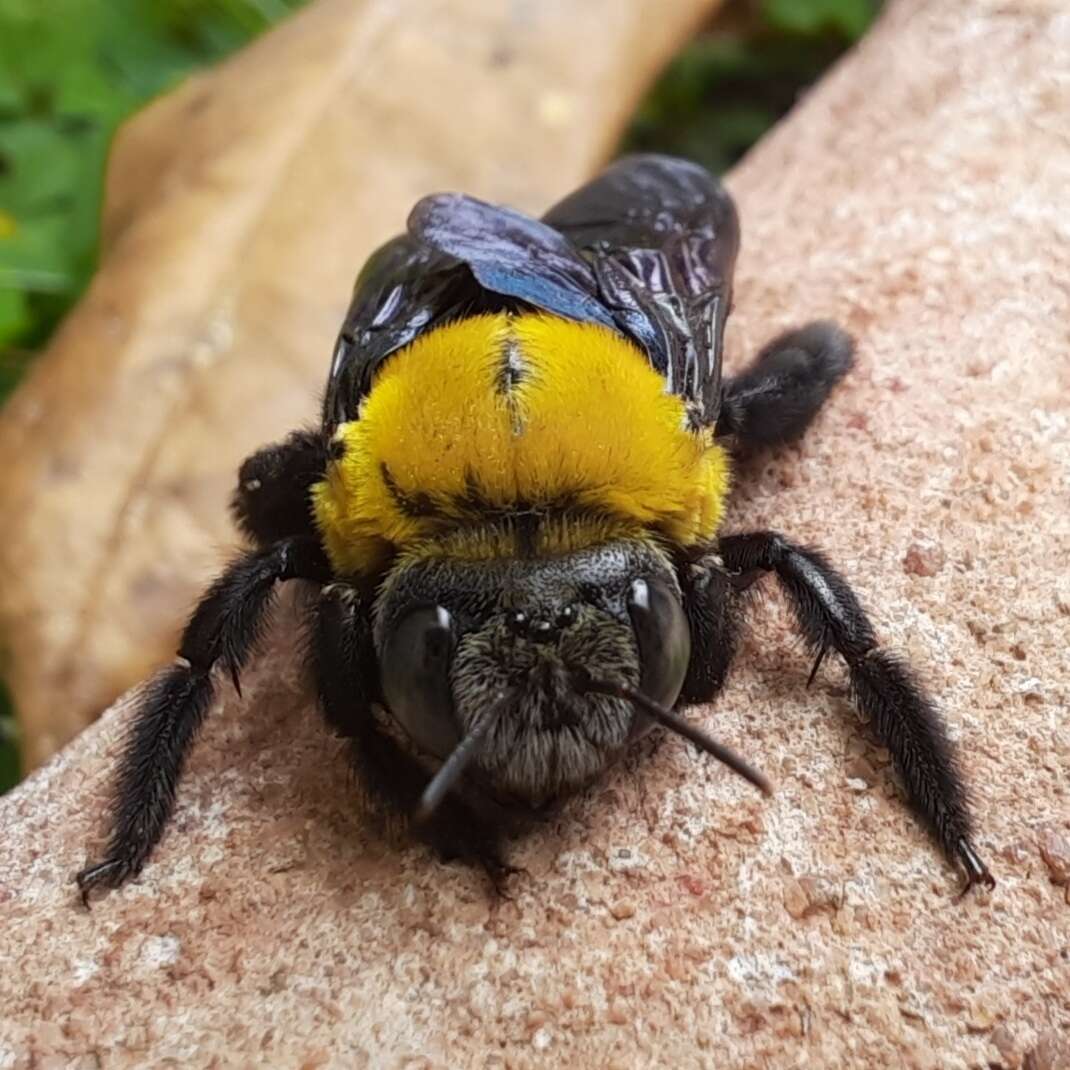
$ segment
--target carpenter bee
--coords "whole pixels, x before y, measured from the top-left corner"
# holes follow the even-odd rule
[[[828,650],[845,660],[855,702],[890,750],[910,798],[971,885],[994,880],[973,846],[967,798],[943,722],[907,666],[882,648],[856,595],[823,555],[774,532],[721,533],[732,454],[798,439],[852,363],[852,341],[833,324],[814,323],[776,338],[741,374],[722,380],[720,356],[740,235],[734,203],[719,182],[693,162],[650,155],[622,159],[538,219],[458,194],[431,195],[414,206],[406,232],[376,251],[360,275],[330,366],[320,426],[258,451],[241,466],[233,506],[237,523],[252,545],[211,585],[186,626],[176,662],[147,685],[119,762],[111,835],[105,857],[76,876],[82,895],[118,885],[140,872],[171,816],[184,760],[214,696],[218,668],[238,682],[262,632],[277,584],[299,578],[319,586],[307,644],[322,713],[346,746],[363,791],[442,853],[504,872],[500,844],[514,814],[537,811],[593,781],[637,738],[658,724],[682,734],[766,791],[764,777],[677,712],[718,695],[734,657],[747,590],[765,572],[777,576],[818,669]]]

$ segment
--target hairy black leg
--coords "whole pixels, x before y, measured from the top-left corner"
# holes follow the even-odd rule
[[[709,702],[722,690],[730,667],[736,653],[739,628],[740,600],[721,559],[716,552],[711,551],[694,561],[686,563],[678,570],[685,613],[687,617],[691,636],[691,659],[678,702],[683,705]]]
[[[849,371],[853,363],[853,342],[849,335],[834,323],[816,322],[782,335],[763,348],[749,367],[726,383],[717,428],[718,435],[734,435],[739,449],[744,452],[794,441],[803,434],[834,387]]]
[[[240,673],[261,634],[277,581],[302,578],[326,583],[330,569],[317,540],[296,537],[278,543],[269,549],[242,555],[215,581],[196,608],[185,630],[175,664],[159,673],[147,686],[135,715],[119,761],[111,835],[104,860],[81,871],[76,878],[86,905],[92,888],[115,888],[139,872],[161,836],[173,810],[177,785],[190,747],[215,694],[211,670],[220,663],[238,687]]]
[[[378,696],[377,667],[373,644],[370,604],[355,588],[337,582],[323,589],[313,624],[312,651],[319,700],[324,717],[335,732],[349,742],[349,756],[355,774],[368,796],[408,822],[416,810],[431,775],[378,724],[371,706]],[[500,834],[493,824],[453,794],[444,801],[427,821],[411,826],[414,833],[447,860],[456,858],[481,865],[500,891],[500,880],[512,870],[500,858]]]
[[[796,546],[774,532],[722,537],[719,548],[726,567],[739,574],[744,583],[757,572],[774,571],[791,602],[799,626],[812,652],[820,658],[827,646],[837,651],[847,663],[854,699],[889,749],[908,790],[909,798],[932,826],[949,856],[964,866],[968,888],[978,882],[994,885],[994,880],[972,846],[970,813],[964,785],[941,717],[905,663],[879,647],[871,624],[850,586],[819,553]]]
[[[238,485],[232,497],[231,506],[236,523],[245,535],[257,545],[267,547],[281,539],[302,535],[315,535],[315,530],[310,496],[312,485],[322,479],[327,465],[329,445],[320,432],[297,431],[282,442],[265,447],[246,459],[239,470]]]

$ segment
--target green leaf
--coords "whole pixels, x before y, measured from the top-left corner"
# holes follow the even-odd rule
[[[771,28],[784,32],[813,37],[828,33],[835,33],[849,41],[855,40],[865,31],[874,15],[874,3],[870,0],[764,0],[762,11]]]
[[[6,393],[4,386],[11,386],[16,370],[4,352],[4,347],[9,345],[27,328],[29,321],[29,311],[24,293],[17,289],[5,289],[0,283],[0,398]]]
[[[30,215],[61,210],[70,204],[77,195],[77,187],[86,170],[83,144],[87,139],[82,131],[71,133],[52,120],[24,119],[0,123],[0,208],[21,220]]]

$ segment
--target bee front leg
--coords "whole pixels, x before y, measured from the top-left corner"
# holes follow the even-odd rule
[[[306,537],[281,541],[268,549],[245,554],[224,571],[201,600],[184,631],[176,663],[158,674],[148,685],[135,712],[119,763],[111,833],[105,859],[82,870],[75,878],[87,907],[94,888],[116,888],[139,872],[161,836],[173,810],[178,782],[189,750],[216,692],[211,672],[220,663],[236,683],[262,631],[272,601],[276,583],[294,578],[325,582],[330,570],[318,541]]]
[[[691,639],[691,658],[679,700],[680,704],[687,705],[711,702],[722,689],[737,651],[742,599],[717,552],[710,550],[697,559],[682,566],[678,571],[685,613],[688,620]]]
[[[370,603],[356,588],[340,582],[323,588],[313,624],[312,649],[320,706],[326,720],[336,733],[348,741],[350,762],[360,785],[372,801],[408,823],[413,834],[435,850],[446,861],[457,859],[483,867],[499,892],[502,880],[514,870],[501,859],[499,829],[455,795],[448,796],[428,820],[419,824],[411,822],[429,778],[423,767],[379,726],[372,709],[378,693],[378,671],[372,637]]]
[[[879,646],[871,623],[851,587],[818,552],[796,546],[774,531],[723,537],[719,548],[726,568],[737,574],[744,585],[758,572],[774,572],[789,599],[802,632],[813,654],[820,660],[829,646],[845,660],[855,701],[891,752],[912,802],[932,826],[950,858],[959,862],[966,873],[966,890],[979,882],[992,886],[996,882],[973,846],[971,817],[964,783],[942,719],[906,664]]]

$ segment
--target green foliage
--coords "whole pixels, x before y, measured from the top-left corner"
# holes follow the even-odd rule
[[[31,357],[83,290],[95,268],[105,157],[116,126],[134,110],[199,68],[226,55],[306,0],[0,0],[0,402],[14,385]],[[867,28],[877,0],[733,0],[712,31],[700,36],[675,60],[641,108],[624,146],[682,153],[723,172],[783,114],[832,59]],[[18,761],[9,697],[0,683],[0,793],[17,781]]]
[[[730,3],[711,29],[700,36],[672,62],[641,108],[626,138],[627,149],[664,151],[692,157],[720,174],[737,161],[756,140],[792,106],[802,91],[867,28],[876,12],[877,0],[756,0],[750,3]]]
[[[874,14],[875,3],[870,0],[764,0],[762,11],[767,24],[776,31],[812,38],[827,34],[836,35],[846,41],[854,41],[866,30]]]

